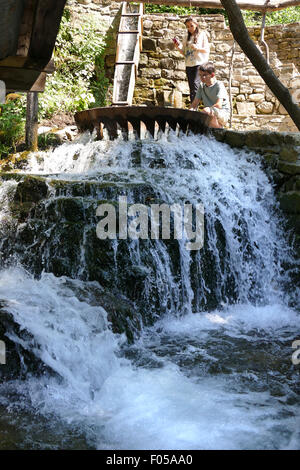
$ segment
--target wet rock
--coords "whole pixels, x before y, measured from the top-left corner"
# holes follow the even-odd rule
[[[291,214],[300,214],[300,192],[298,191],[290,191],[288,192],[280,195],[279,198],[280,205],[283,211],[284,211]]]
[[[282,148],[279,153],[280,159],[289,162],[296,162],[298,158],[299,155],[300,157],[300,152],[295,148],[291,146],[287,146],[283,148]]]
[[[0,377],[2,380],[17,379],[15,378],[23,379],[31,373],[35,375],[41,375],[47,372],[53,374],[53,371],[48,367],[31,352],[34,348],[38,346],[30,333],[19,326],[14,320],[13,316],[9,311],[9,305],[0,299],[0,339],[5,342],[6,351],[5,364],[0,364]]]
[[[231,146],[232,147],[237,147],[239,148],[244,146],[245,144],[246,137],[245,133],[236,131],[227,131],[225,135],[225,142]]]
[[[290,163],[282,161],[279,161],[278,166],[278,170],[283,173],[291,175],[295,175],[300,174],[300,161],[294,162],[295,163]]]

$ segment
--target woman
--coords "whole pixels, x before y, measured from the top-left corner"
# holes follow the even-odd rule
[[[191,103],[193,102],[196,92],[200,84],[200,80],[198,70],[199,66],[207,62],[209,58],[209,44],[207,35],[205,31],[199,31],[199,26],[193,18],[186,18],[185,23],[188,33],[181,48],[179,42],[175,37],[174,40],[175,47],[185,56],[186,70],[190,92],[190,97]]]

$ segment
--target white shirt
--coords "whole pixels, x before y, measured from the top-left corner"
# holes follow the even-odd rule
[[[194,44],[194,37],[192,34],[189,41],[187,41],[187,36],[183,41],[183,50],[185,58],[185,63],[187,67],[191,67],[204,64],[209,60],[209,44],[206,32],[202,31],[199,35],[196,43]],[[206,49],[208,52],[201,52],[190,47],[193,43],[198,49]]]

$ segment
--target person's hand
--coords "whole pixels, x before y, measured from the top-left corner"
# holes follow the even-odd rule
[[[213,111],[212,111],[211,107],[205,107],[200,111],[202,111],[207,114],[212,115],[213,115]]]

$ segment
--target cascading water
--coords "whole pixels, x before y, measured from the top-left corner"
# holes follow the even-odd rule
[[[16,369],[0,384],[0,448],[193,449],[299,449],[299,403],[297,395],[297,367],[291,362],[292,342],[297,338],[299,315],[299,292],[290,281],[298,268],[286,243],[271,183],[260,167],[258,155],[242,150],[234,150],[208,136],[170,136],[157,140],[71,143],[48,154],[33,154],[24,173],[3,174],[0,189],[1,205],[0,336],[15,352],[7,355],[7,370]],[[125,194],[129,203],[203,204],[205,212],[204,246],[199,250],[187,251],[186,240],[98,240],[96,208],[102,203],[116,203]]]

